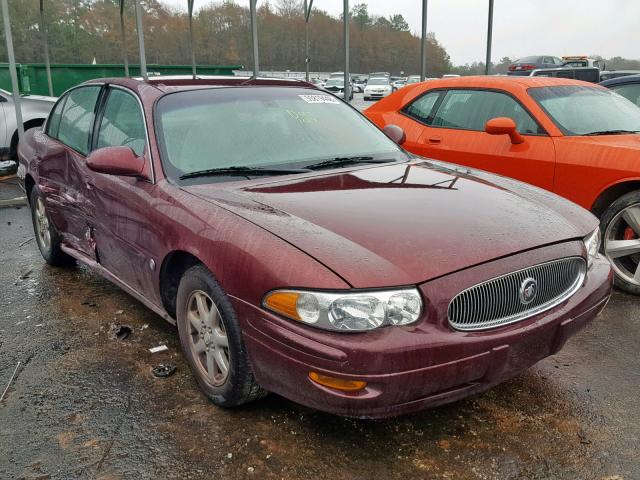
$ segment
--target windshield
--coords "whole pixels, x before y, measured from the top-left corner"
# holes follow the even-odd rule
[[[165,95],[158,102],[156,109],[156,123],[165,172],[169,178],[176,179],[183,175],[202,170],[235,166],[273,168],[298,168],[323,160],[338,157],[368,156],[393,160],[403,154],[399,147],[354,109],[329,94],[315,90],[285,87],[260,87],[256,88],[220,88],[183,91]]]
[[[604,88],[575,85],[568,86],[544,87],[532,88],[528,90],[529,95],[543,108],[565,135],[584,135],[597,132],[618,131],[628,131],[635,132],[640,131],[640,108],[618,94]]]
[[[325,85],[326,86],[338,86],[342,87],[344,84],[344,79],[340,78],[332,78],[328,80],[327,81]]]
[[[389,80],[386,78],[372,78],[368,80],[368,85],[387,85],[389,84]]]

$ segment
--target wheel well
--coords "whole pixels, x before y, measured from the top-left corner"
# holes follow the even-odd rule
[[[600,217],[609,206],[617,199],[623,195],[635,190],[640,189],[640,181],[630,181],[611,186],[601,193],[594,203],[591,209],[592,213],[598,217]]]
[[[35,182],[33,178],[30,174],[27,174],[24,181],[27,200],[29,203],[31,200],[31,193],[35,184]]]
[[[163,304],[166,311],[174,318],[176,317],[176,303],[177,293],[181,277],[189,268],[202,263],[196,256],[184,251],[173,251],[166,256],[162,264],[160,272],[160,291]]]
[[[17,159],[18,134],[17,129],[13,134],[10,145],[10,158]],[[34,119],[31,119],[26,122],[23,124],[25,132],[26,131],[32,128],[40,126],[44,123],[45,119],[43,118],[38,118]]]

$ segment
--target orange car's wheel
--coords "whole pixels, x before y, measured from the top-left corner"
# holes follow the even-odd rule
[[[633,294],[640,295],[640,190],[625,194],[611,204],[601,217],[602,251],[610,261],[615,273],[615,284],[621,289]]]

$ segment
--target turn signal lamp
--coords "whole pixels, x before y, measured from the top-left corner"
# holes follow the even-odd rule
[[[311,371],[309,374],[309,378],[316,383],[320,385],[338,390],[349,392],[354,392],[362,390],[366,387],[367,383],[366,381],[349,380],[327,376]]]

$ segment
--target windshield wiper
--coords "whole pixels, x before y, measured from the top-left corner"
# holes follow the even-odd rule
[[[369,156],[354,156],[350,157],[336,157],[332,159],[327,160],[305,166],[305,168],[312,170],[317,169],[325,168],[334,167],[345,165],[361,163],[386,163],[395,161],[392,159],[377,159],[373,157]]]
[[[594,131],[584,134],[584,136],[588,136],[609,135],[615,135],[632,134],[636,134],[640,132],[636,131],[627,130],[619,129],[615,129],[613,130]]]
[[[270,168],[254,167],[233,166],[229,167],[226,167],[200,170],[183,174],[178,178],[185,179],[206,176],[226,175],[229,176],[244,176],[246,177],[260,175],[281,175],[310,172],[310,169],[304,168]]]

